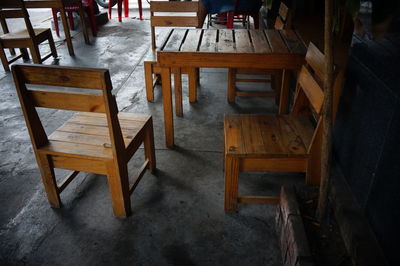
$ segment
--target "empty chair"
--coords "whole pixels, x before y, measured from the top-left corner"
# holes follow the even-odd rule
[[[93,36],[97,36],[97,25],[94,12],[94,0],[82,0],[82,5],[87,14],[92,32]],[[68,16],[70,24],[70,28],[74,31],[74,23],[73,16],[72,12],[78,12],[79,10],[79,6],[75,4],[74,5],[66,6],[65,9],[68,14]],[[60,10],[56,8],[53,8],[52,11],[53,18],[55,27],[55,29],[57,36],[60,36],[59,32],[59,28],[57,14]]]
[[[116,101],[111,91],[112,87],[109,72],[105,69],[97,69],[51,66],[27,65],[14,65],[12,69],[16,88],[32,143],[33,148],[40,171],[47,196],[51,206],[57,208],[61,207],[60,194],[80,171],[106,175],[108,180],[114,214],[119,217],[127,217],[131,211],[130,195],[136,187],[147,169],[153,172],[156,167],[153,133],[152,116],[127,113],[118,113]],[[78,111],[51,135],[47,135],[37,111],[37,108],[47,108]],[[127,164],[143,142],[144,148],[145,160],[132,184],[129,184]],[[73,171],[61,182],[57,182],[54,167]]]
[[[2,0],[0,3],[0,20],[2,27],[4,33],[0,37],[0,56],[3,66],[6,71],[10,70],[9,65],[20,58],[29,59],[29,55],[27,51],[27,47],[30,51],[33,62],[39,64],[51,56],[55,58],[57,57],[57,53],[54,41],[51,32],[50,28],[33,28],[29,19],[29,15],[22,0]],[[25,29],[13,31],[9,31],[6,20],[10,19],[20,19],[24,21]],[[51,53],[43,57],[40,56],[39,44],[45,41],[48,41],[50,47]],[[15,55],[10,59],[8,59],[4,49],[9,48],[11,55]],[[20,48],[21,54],[16,57],[14,48]]]
[[[229,69],[228,74],[228,90],[227,94],[228,102],[230,103],[234,102],[236,96],[247,97],[275,97],[277,103],[279,103],[280,90],[281,86],[282,75],[282,71],[278,69],[261,69],[257,70],[251,69]],[[292,16],[291,12],[285,4],[281,2],[280,5],[278,18],[277,16],[274,27],[276,30],[291,29],[292,27]],[[266,82],[271,83],[271,86],[275,93],[267,92],[240,91],[236,87],[236,82],[260,82],[264,83]],[[236,74],[255,74],[270,75],[270,78],[267,79],[263,78],[238,78]]]
[[[147,101],[154,101],[154,87],[159,77],[156,75],[161,74],[161,68],[157,61],[157,54],[155,49],[157,48],[156,41],[155,27],[194,27],[201,28],[200,21],[198,14],[199,10],[199,2],[186,2],[150,1],[151,21],[151,30],[152,50],[144,61],[144,66]],[[180,70],[172,69],[175,79],[175,96],[182,98],[181,79],[181,73],[188,74],[189,84],[189,102],[195,102],[197,98],[198,69],[194,68],[188,68],[182,67]],[[182,114],[182,100],[176,100],[177,116]],[[187,14],[181,15],[185,13],[194,13],[194,15]]]
[[[279,199],[275,197],[238,196],[238,181],[240,172],[261,172],[265,171],[274,172],[306,172],[306,183],[312,185],[318,185],[320,181],[320,170],[322,123],[321,110],[324,98],[324,94],[320,84],[323,77],[325,57],[313,44],[310,44],[306,56],[307,65],[303,66],[297,80],[295,101],[291,113],[287,115],[268,115],[256,114],[242,115],[238,114],[226,115],[224,121],[224,136],[225,142],[224,146],[225,192],[225,212],[234,211],[238,203],[277,203]],[[336,77],[334,87],[333,113],[335,114],[340,93],[340,89],[344,73],[340,72]]]

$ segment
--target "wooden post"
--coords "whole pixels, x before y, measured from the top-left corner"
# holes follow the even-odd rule
[[[326,60],[324,82],[324,102],[322,111],[323,127],[322,145],[321,154],[321,177],[320,190],[317,211],[317,219],[321,222],[324,218],[326,214],[328,202],[328,194],[330,175],[332,140],[332,110],[333,88],[333,41],[332,43],[333,35],[333,0],[325,0],[325,9],[324,44],[324,52]]]

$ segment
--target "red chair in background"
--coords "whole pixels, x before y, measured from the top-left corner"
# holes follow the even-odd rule
[[[249,19],[247,18],[252,17],[254,22],[254,28],[257,29],[259,28],[259,10],[257,10],[253,12],[245,12],[239,9],[238,6],[238,1],[240,0],[234,0],[234,10],[230,12],[227,12],[227,28],[229,29],[233,29],[233,26],[234,22],[240,22],[245,26],[248,28],[250,27]]]
[[[97,36],[97,25],[96,20],[94,14],[94,4],[93,0],[82,0],[82,5],[88,16],[93,36]],[[71,30],[74,30],[74,24],[72,12],[74,11],[78,12],[80,6],[76,5],[70,5],[72,6],[67,6],[65,9],[68,15],[68,17],[70,25]],[[60,10],[56,8],[52,8],[52,11],[55,28],[56,34],[58,36],[60,36],[59,32],[59,28],[57,14]]]
[[[117,0],[118,12],[118,18],[119,22],[122,22],[122,2],[124,2],[124,15],[125,17],[129,17],[129,0]],[[143,20],[142,15],[142,2],[143,1],[139,0],[138,1],[139,14],[140,20]],[[109,4],[108,7],[109,17],[111,20],[112,8],[112,4]]]

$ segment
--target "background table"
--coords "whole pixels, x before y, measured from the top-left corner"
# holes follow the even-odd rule
[[[56,8],[60,10],[61,16],[67,44],[68,50],[70,55],[74,55],[74,53],[69,26],[66,15],[65,11],[65,7],[70,5],[75,4],[79,5],[79,14],[81,22],[84,37],[86,44],[90,43],[85,19],[81,0],[24,0],[26,8]]]
[[[297,32],[293,30],[245,30],[239,29],[235,30],[195,29],[175,29],[165,42],[157,52],[157,59],[162,69],[162,89],[166,143],[167,147],[172,147],[174,144],[174,136],[171,85],[171,68],[192,67],[233,68],[278,69],[283,69],[281,93],[279,108],[279,113],[283,113],[287,112],[290,76],[290,71],[299,69],[304,62],[304,56],[306,52],[306,46]]]

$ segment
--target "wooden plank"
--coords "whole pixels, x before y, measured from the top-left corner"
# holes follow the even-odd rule
[[[88,68],[68,67],[57,66],[55,69],[54,66],[49,66],[41,65],[40,67],[34,66],[25,65],[18,70],[24,73],[21,74],[24,76],[24,82],[28,84],[35,84],[53,86],[70,87],[92,89],[100,89],[105,88],[104,77],[109,74],[107,69],[92,69]],[[53,74],[49,75],[50,68],[52,73]]]
[[[255,50],[254,49],[249,36],[249,31],[247,30],[240,30],[240,29],[234,31],[234,35],[236,48],[236,52],[245,53],[251,53]]]
[[[89,125],[74,123],[67,121],[67,122],[57,129],[57,131],[70,132],[81,133],[85,133],[90,135],[109,136],[109,128],[105,126],[99,126]],[[144,126],[142,125],[136,124],[134,125],[138,128],[132,129],[128,129],[122,128],[121,130],[123,135],[134,135]]]
[[[104,99],[101,93],[70,92],[53,90],[48,90],[30,89],[28,92],[30,99],[35,107],[40,107],[58,109],[79,111],[90,112],[94,112],[105,113]]]
[[[271,51],[271,49],[266,37],[263,31],[259,30],[249,30],[250,34],[255,53],[270,53]]]
[[[218,31],[216,30],[203,30],[203,35],[199,51],[204,52],[216,52],[217,48],[216,42],[217,38]]]
[[[182,29],[174,29],[171,36],[170,37],[165,45],[163,49],[163,51],[179,51],[182,43],[185,37],[186,31],[188,30]]]
[[[75,115],[68,120],[68,122],[79,124],[88,125],[99,126],[108,127],[108,123],[105,117],[100,118],[86,115],[82,115],[78,114],[80,115]],[[136,123],[132,120],[124,119],[119,119],[120,126],[123,128],[130,129],[135,129],[140,125],[144,125],[144,123],[140,121]],[[89,113],[87,114],[91,114],[93,113]]]
[[[152,16],[151,19],[151,26],[154,27],[197,27],[198,25],[198,19],[197,17],[189,16]]]
[[[199,7],[199,3],[197,1],[195,2],[190,1],[180,2],[159,1],[151,1],[150,6],[150,11],[153,12],[197,12]]]
[[[264,142],[262,137],[262,133],[260,128],[260,124],[257,116],[251,115],[243,115],[240,120],[242,129],[242,134],[241,138],[243,142],[244,150],[243,152],[247,154],[260,154],[268,152],[264,148]]]
[[[325,72],[324,67],[324,59],[325,61],[324,54],[311,42],[310,41],[306,55],[306,60],[307,64],[311,67],[317,76],[320,82],[321,80],[322,82],[324,75]]]
[[[218,37],[217,52],[223,52],[221,53],[231,52],[235,52],[233,35],[233,31],[228,29],[222,29],[217,31],[219,32]]]
[[[298,54],[305,54],[307,50],[305,46],[303,44],[302,40],[299,39],[296,33],[292,30],[283,30],[279,32],[281,33],[281,35],[283,38],[285,42],[291,53]]]
[[[307,163],[308,157],[306,156],[297,156],[295,157],[269,158],[268,157],[264,158],[260,157],[256,158],[241,158],[240,163],[240,171],[252,172],[263,172],[267,171],[276,172],[306,172]]]
[[[192,30],[189,30],[186,36],[184,43],[182,44],[181,51],[184,52],[195,52],[198,50],[201,39],[202,31],[201,29],[196,29]]]
[[[268,40],[270,44],[272,53],[289,53],[289,51],[287,47],[281,36],[277,30],[265,30],[265,33]]]
[[[78,158],[87,158],[91,159],[96,158],[112,158],[112,149],[93,145],[77,144],[71,143],[67,143],[60,141],[49,141],[49,143],[39,148],[38,151],[40,153],[44,153],[54,155],[64,155],[69,154],[73,157]],[[75,170],[80,170],[79,168]]]
[[[124,112],[119,112],[118,114],[118,118],[120,121],[125,120],[133,121],[144,122],[148,121],[151,117],[151,115],[145,114],[128,113]],[[76,114],[76,116],[89,117],[97,117],[104,118],[105,116],[104,114],[94,113],[84,112],[80,112]]]
[[[303,66],[298,77],[298,82],[300,85],[302,90],[303,90],[315,112],[318,114],[320,113],[324,98],[324,94],[321,88],[307,69],[307,68]]]
[[[102,174],[106,175],[107,173],[106,164],[105,166],[104,160],[95,160],[92,158],[88,159],[84,158],[78,158],[68,157],[57,155],[51,157],[54,168],[58,168],[77,171],[88,172],[93,173]]]

